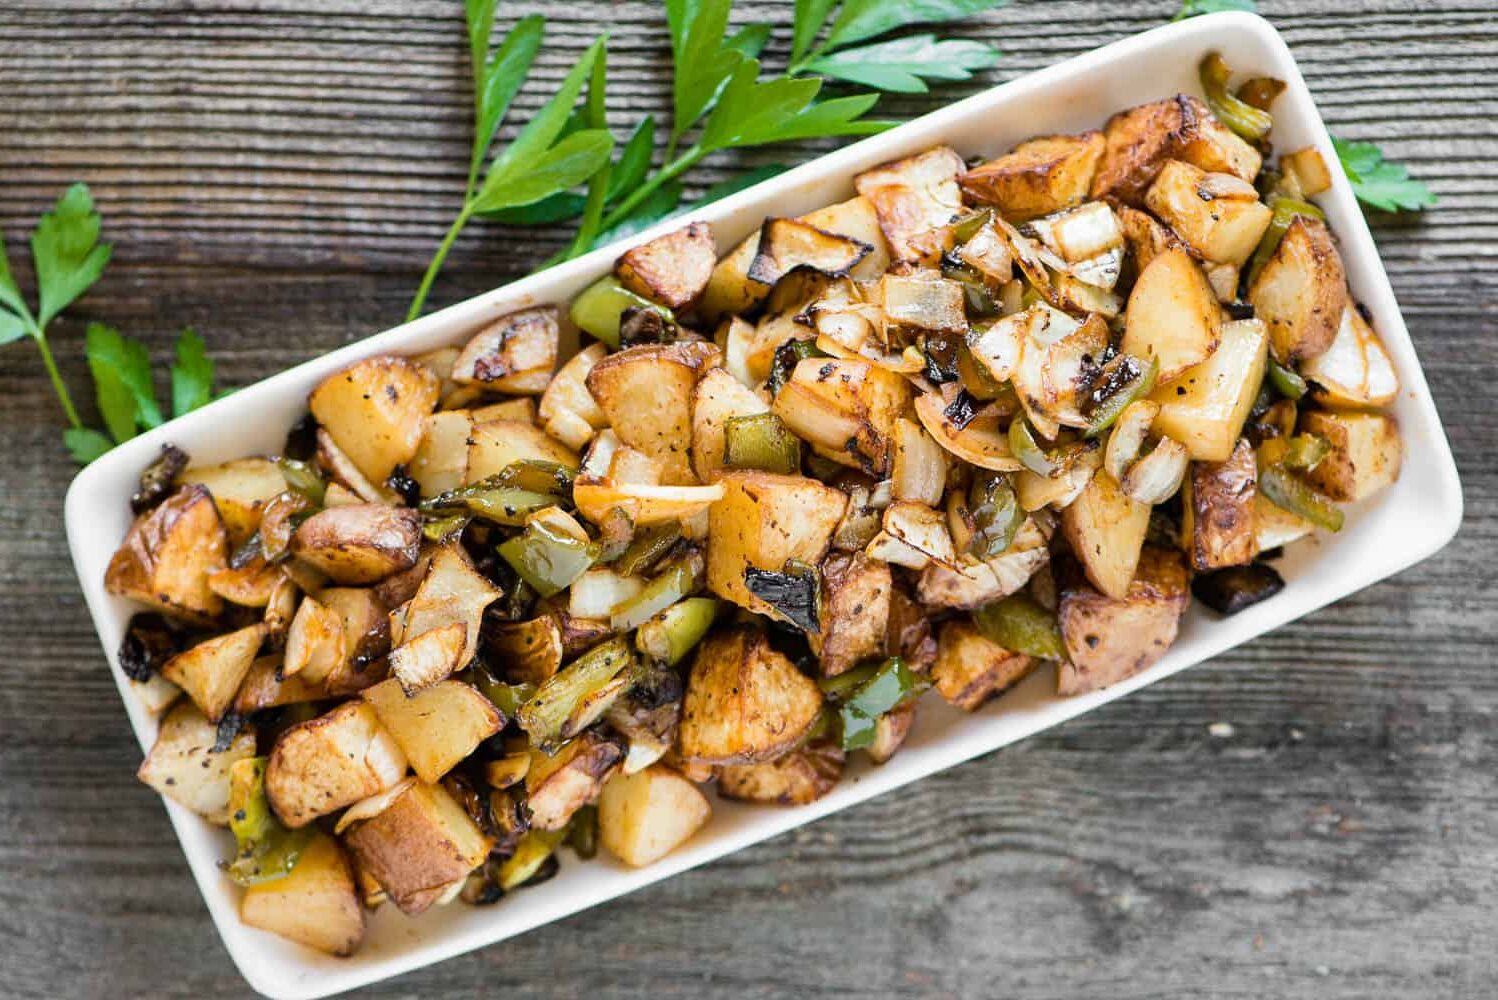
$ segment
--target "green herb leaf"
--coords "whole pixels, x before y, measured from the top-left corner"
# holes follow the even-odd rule
[[[612,135],[607,130],[606,92],[607,78],[607,51],[602,49],[595,61],[585,106],[587,124],[594,130],[608,136],[608,144],[600,164],[587,178],[588,190],[582,219],[569,251],[580,253],[592,246],[600,228],[610,189]]]
[[[531,225],[552,224],[577,218],[584,212],[586,197],[575,192],[563,191],[525,206],[517,206],[476,213],[491,221],[514,225]]]
[[[107,427],[117,443],[134,437],[139,426],[154,427],[164,422],[154,396],[149,355],[144,345],[103,324],[91,322],[86,332],[85,352],[95,385],[98,405]]]
[[[90,428],[66,428],[63,435],[65,444],[74,460],[83,465],[87,465],[113,448],[113,443],[105,434]]]
[[[521,168],[512,168],[494,182],[495,172],[491,173],[475,202],[475,211],[489,212],[508,207],[531,204],[578,185],[589,178],[607,163],[613,143],[612,135],[602,130],[586,130],[567,137]]]
[[[524,82],[539,51],[544,31],[545,19],[537,14],[522,18],[508,34],[491,61],[488,57],[488,42],[492,29],[495,0],[468,0],[469,26],[476,106],[476,123],[470,167],[470,184],[477,175],[494,137],[514,98]]]
[[[1408,168],[1403,165],[1386,161],[1378,146],[1369,142],[1346,142],[1334,136],[1333,141],[1337,154],[1358,198],[1372,207],[1388,212],[1417,211],[1436,203],[1437,197],[1420,181],[1410,178]]]
[[[731,0],[666,0],[667,18],[671,37],[674,70],[673,85],[673,117],[671,137],[673,143],[706,113],[723,86],[745,59],[743,52],[725,44]]]
[[[996,50],[984,43],[967,40],[938,40],[933,34],[922,34],[840,51],[814,59],[804,67],[808,71],[887,91],[906,93],[922,93],[928,90],[923,78],[937,80],[963,80],[971,78],[973,71],[992,67],[1001,58]]]
[[[1257,12],[1254,0],[1183,0],[1182,9],[1171,20],[1178,21],[1198,15],[1231,11]]]
[[[810,51],[815,40],[831,13],[841,0],[795,0],[793,24],[793,42],[790,61],[795,64]]]
[[[11,272],[7,254],[3,241],[0,239],[0,304],[11,310],[19,317],[30,319],[30,313],[20,289]]]
[[[43,215],[31,240],[40,301],[37,326],[44,328],[60,312],[85,292],[100,276],[110,257],[111,245],[98,243],[101,221],[87,186],[80,183],[70,187],[58,201],[52,211]]]
[[[23,320],[9,311],[0,310],[0,345],[9,343],[27,336],[30,331]]]
[[[845,0],[820,49],[830,51],[903,27],[919,23],[935,23],[964,18],[1002,5],[1006,0]]]
[[[178,337],[175,348],[176,360],[170,367],[173,416],[181,416],[205,405],[213,399],[214,362],[208,358],[203,340],[192,328],[186,328]]]
[[[610,201],[637,187],[645,180],[650,168],[655,143],[656,125],[654,116],[647,114],[638,124],[625,143],[610,176],[609,195]]]
[[[890,126],[890,122],[857,120],[877,102],[878,95],[871,94],[840,98],[816,104],[811,103],[823,85],[820,79],[780,78],[758,82],[759,63],[751,59],[742,62],[734,72],[704,127],[699,146],[708,151],[812,137],[873,134]]]
[[[724,47],[738,52],[746,58],[757,58],[761,53],[768,42],[772,32],[771,26],[763,23],[754,23],[742,28],[724,42]]]

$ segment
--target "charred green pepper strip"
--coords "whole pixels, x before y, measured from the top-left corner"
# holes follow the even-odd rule
[[[1199,64],[1200,79],[1208,106],[1219,120],[1240,137],[1251,142],[1261,141],[1271,129],[1274,120],[1270,114],[1241,100],[1227,89],[1232,70],[1217,52],[1211,52]]]
[[[1295,219],[1302,216],[1324,220],[1324,213],[1316,206],[1302,200],[1275,195],[1270,202],[1273,213],[1271,219],[1251,260],[1247,280],[1250,287],[1273,256],[1284,236]]]
[[[464,511],[494,523],[513,527],[523,525],[529,515],[550,506],[556,506],[563,502],[559,496],[517,488],[499,483],[502,473],[473,484],[445,492],[421,503],[418,508],[424,511],[448,513]]]
[[[1009,650],[1045,659],[1064,659],[1067,654],[1056,616],[1038,603],[1028,594],[1022,591],[981,608],[973,614],[974,624],[985,637]]]
[[[475,687],[509,720],[516,717],[522,705],[534,697],[537,691],[537,686],[529,683],[510,684],[499,681],[485,668],[478,666],[473,670]]]
[[[1278,465],[1259,472],[1258,488],[1268,500],[1277,506],[1306,520],[1317,526],[1333,532],[1341,531],[1344,521],[1343,512],[1327,499],[1286,468]]]
[[[570,497],[576,474],[575,470],[559,463],[536,459],[523,459],[511,463],[493,478],[494,484],[540,494],[549,494],[562,497]]]
[[[638,627],[636,634],[636,646],[646,657],[670,665],[678,663],[705,637],[719,611],[719,603],[711,597],[695,597],[681,600]]]
[[[499,545],[497,551],[514,570],[543,597],[552,596],[569,586],[594,564],[600,551],[598,545],[559,531],[540,521],[532,520],[521,534]]]
[[[500,866],[497,879],[499,887],[506,892],[523,885],[536,875],[543,865],[563,842],[567,836],[567,829],[554,831],[531,829],[521,837],[514,852]]]
[[[1009,477],[1001,473],[975,476],[969,490],[968,506],[973,518],[975,531],[968,551],[980,561],[998,556],[1009,548],[1024,520],[1025,515]]]
[[[729,418],[724,424],[725,464],[729,467],[739,469],[753,469],[788,475],[799,473],[802,453],[801,442],[784,424],[779,417],[770,412]]]
[[[598,814],[597,807],[593,805],[584,805],[574,813],[567,826],[567,843],[579,857],[586,860],[596,856],[598,847]]]
[[[1125,360],[1121,364],[1132,362],[1137,374],[1122,385],[1095,407],[1089,417],[1089,423],[1084,432],[1084,438],[1091,439],[1098,437],[1110,428],[1129,405],[1148,396],[1153,390],[1158,377],[1159,367],[1158,358],[1153,356],[1146,360],[1124,355]]]
[[[952,225],[953,236],[957,244],[964,244],[970,240],[986,225],[993,219],[993,210],[989,208],[983,208],[972,212],[957,219]]]
[[[230,827],[236,839],[237,849],[234,860],[225,867],[233,882],[243,886],[283,878],[292,871],[312,836],[313,826],[290,831],[278,821],[270,809],[264,788],[264,778],[268,757],[255,757],[235,763],[230,775]]]
[[[439,544],[459,533],[466,527],[470,520],[468,515],[459,513],[449,515],[433,517],[424,521],[422,526],[423,536],[426,540]]]
[[[321,505],[324,501],[326,485],[319,470],[315,464],[282,457],[277,460],[277,465],[288,487],[305,496],[314,504]]]
[[[646,527],[638,532],[625,550],[615,562],[614,567],[617,572],[626,576],[640,575],[648,571],[682,537],[679,524],[672,522]]]
[[[878,718],[915,698],[927,688],[928,682],[922,677],[907,668],[902,659],[894,657],[877,666],[871,677],[851,692],[839,707],[842,748],[848,751],[867,748],[874,743]]]
[[[1267,373],[1270,382],[1278,393],[1285,398],[1295,401],[1300,400],[1308,390],[1308,385],[1304,378],[1293,370],[1282,365],[1271,357],[1268,361]]]
[[[662,611],[693,593],[701,587],[704,567],[702,556],[695,550],[690,550],[688,554],[674,559],[638,593],[613,609],[610,615],[610,626],[617,631],[626,631],[638,627]]]
[[[1016,415],[1011,421],[1008,432],[1008,442],[1015,458],[1030,471],[1041,476],[1050,477],[1058,475],[1066,466],[1060,457],[1042,448],[1037,441],[1027,419],[1022,415]]]
[[[835,676],[819,678],[817,682],[824,695],[834,701],[843,701],[855,690],[873,678],[883,664],[879,662],[869,662]]]
[[[608,275],[587,288],[573,302],[569,314],[573,323],[580,329],[613,348],[620,347],[620,326],[623,313],[630,308],[644,309],[658,313],[665,319],[674,322],[674,317],[670,310],[623,287],[615,276]]]
[[[615,679],[620,673],[633,665],[634,657],[624,637],[616,637],[586,652],[563,668],[541,685],[534,696],[521,706],[516,716],[519,726],[529,734],[532,746],[548,754],[554,753],[561,744],[561,730],[579,702]]]

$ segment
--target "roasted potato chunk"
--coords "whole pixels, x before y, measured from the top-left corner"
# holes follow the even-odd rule
[[[266,634],[265,626],[258,622],[244,628],[208,639],[173,657],[161,667],[161,675],[184,690],[209,720],[217,722],[225,713],[254,661]]]
[[[326,509],[309,517],[298,526],[292,538],[292,551],[299,558],[314,566],[340,584],[355,585],[373,583],[411,566],[416,562],[421,540],[421,518],[415,509],[364,502]]]
[[[429,368],[411,359],[393,355],[381,355],[360,361],[325,378],[309,396],[309,409],[340,450],[348,456],[362,475],[375,484],[383,483],[396,465],[407,463],[415,453],[423,432],[423,418],[436,408],[441,382]]]
[[[594,343],[581,350],[564,364],[542,394],[538,409],[538,415],[546,432],[572,449],[580,449],[594,437],[595,433],[608,425],[608,419],[587,388],[586,379],[593,366],[608,353],[606,344]]]
[[[579,808],[596,800],[609,776],[624,758],[625,750],[618,737],[607,737],[590,728],[565,745],[553,757],[534,751],[525,781],[532,828],[543,830],[562,830]]]
[[[1329,230],[1321,221],[1301,216],[1294,219],[1275,252],[1248,289],[1248,300],[1269,330],[1272,354],[1281,364],[1291,364],[1317,358],[1331,346],[1339,328],[1348,300],[1344,267]]]
[[[168,613],[200,620],[218,615],[224,602],[208,585],[209,575],[224,567],[227,555],[227,537],[222,519],[208,490],[199,485],[186,485],[153,509],[137,518],[122,544],[111,559],[104,578],[107,591],[144,603]]]
[[[1222,311],[1213,290],[1195,260],[1183,249],[1171,249],[1156,255],[1140,275],[1129,297],[1121,350],[1143,359],[1155,358],[1159,361],[1158,383],[1168,383],[1179,378],[1190,369],[1203,363],[1218,349],[1222,335]]]
[[[1175,640],[1180,619],[1189,601],[1188,573],[1182,553],[1149,545],[1140,556],[1136,575],[1122,599],[1105,596],[1080,581],[1068,581],[1060,591],[1058,618],[1070,661],[1062,661],[1058,674],[1058,693],[1067,696],[1107,687],[1138,673],[1157,661]]]
[[[466,665],[477,652],[483,615],[488,605],[502,596],[502,591],[476,570],[459,543],[449,543],[433,553],[427,572],[408,605],[399,630],[392,630],[391,641],[397,647],[430,631],[454,624],[463,626],[463,641],[456,656],[458,668]]]
[[[1257,468],[1254,450],[1248,439],[1240,439],[1229,459],[1222,463],[1193,462],[1184,485],[1182,535],[1194,568],[1200,572],[1250,563],[1258,553],[1256,516]]]
[[[392,736],[382,728],[372,707],[360,700],[343,703],[324,715],[292,727],[280,736],[269,757],[264,783],[269,803],[281,821],[291,828],[301,827],[316,818],[393,787],[406,774],[407,760]]]
[[[654,459],[661,467],[664,485],[692,485],[697,482],[689,464],[692,439],[693,393],[699,377],[720,362],[721,354],[715,345],[699,342],[683,342],[667,345],[646,345],[622,350],[599,361],[587,375],[587,386],[622,442]]]
[[[750,592],[744,581],[745,571],[751,567],[779,573],[789,559],[815,564],[823,557],[847,504],[847,495],[809,478],[748,471],[726,471],[718,479],[725,495],[709,508],[706,576],[708,588],[719,596],[757,613],[772,614],[774,609]]]
[[[1091,184],[1091,198],[1112,197],[1125,203],[1138,204],[1165,162],[1171,159],[1181,159],[1206,171],[1231,174],[1250,183],[1257,175],[1263,160],[1258,151],[1222,125],[1202,102],[1185,94],[1140,106],[1112,115],[1105,127],[1106,148]]]
[[[1173,383],[1157,387],[1150,398],[1161,407],[1152,427],[1156,434],[1168,436],[1183,444],[1194,461],[1221,462],[1229,458],[1242,431],[1263,378],[1268,347],[1268,333],[1263,323],[1256,319],[1223,323],[1219,347],[1206,361],[1182,373]]]
[[[228,823],[229,771],[235,762],[255,756],[256,736],[253,726],[243,726],[226,750],[215,752],[218,728],[191,703],[181,703],[171,710],[162,721],[155,743],[136,774],[139,780],[214,824],[225,827]]]
[[[232,705],[232,713],[245,716],[269,708],[320,700],[329,696],[322,685],[313,683],[300,674],[287,676],[282,673],[282,657],[278,654],[270,654],[256,658],[239,687]]]
[[[423,435],[416,451],[407,467],[407,473],[419,484],[422,498],[429,498],[461,486],[465,479],[470,438],[473,428],[473,420],[469,411],[455,410],[438,412],[425,417]]]
[[[663,765],[654,765],[633,774],[616,773],[605,783],[598,805],[599,839],[604,848],[628,866],[641,867],[654,863],[688,840],[711,816],[711,804],[692,782]]]
[[[540,306],[517,311],[501,317],[481,330],[470,339],[454,362],[451,377],[458,385],[473,385],[504,393],[538,395],[546,388],[556,364],[560,338],[558,312],[555,306]]]
[[[416,915],[427,909],[482,862],[493,843],[454,798],[441,786],[418,781],[412,783],[378,814],[351,827],[343,836],[360,869],[376,879],[403,914]]]
[[[1086,571],[1087,578],[1105,594],[1120,599],[1127,596],[1149,525],[1150,507],[1136,502],[1123,494],[1117,482],[1104,470],[1098,470],[1074,502],[1062,512],[1062,530],[1069,544]]]
[[[1004,218],[1016,224],[1079,205],[1086,199],[1106,144],[1102,132],[1091,131],[1075,135],[1057,135],[1036,137],[1018,145],[1009,153],[959,175],[958,182],[971,201],[996,206]]]
[[[285,877],[257,883],[248,887],[240,901],[239,918],[249,926],[266,930],[331,955],[344,956],[352,954],[362,942],[365,930],[364,916],[352,869],[337,840],[319,831],[303,849],[293,869]]]
[[[965,164],[957,153],[948,146],[937,146],[922,153],[876,167],[855,177],[855,186],[859,194],[873,205],[893,259],[900,261],[915,261],[935,266],[954,243],[954,237],[947,227],[962,211],[957,175],[965,171]]]
[[[846,753],[839,747],[829,742],[805,746],[768,762],[725,766],[720,773],[718,783],[719,794],[725,798],[785,805],[804,805],[823,797],[835,787],[842,774]]]
[[[710,635],[698,648],[689,676],[679,733],[679,751],[687,760],[713,764],[753,763],[773,759],[797,744],[815,723],[824,701],[820,689],[784,656],[771,649],[763,631],[750,627],[738,627]]]
[[[1312,395],[1315,400],[1332,408],[1357,408],[1382,406],[1392,402],[1398,392],[1399,380],[1391,358],[1378,336],[1350,300],[1343,312],[1338,331],[1329,348],[1322,354],[1300,364],[1300,374],[1312,383]]]
[[[823,597],[821,604],[820,631],[807,636],[813,651],[818,657],[824,674],[829,677],[845,672],[862,660],[880,655],[883,647],[890,611],[892,575],[888,564],[868,558],[863,552],[853,554],[833,553],[822,562]]]
[[[1299,430],[1321,436],[1331,445],[1331,452],[1306,476],[1311,484],[1334,500],[1352,502],[1365,499],[1392,484],[1398,477],[1401,466],[1402,448],[1396,423],[1388,416],[1370,413],[1339,413],[1313,411],[1301,414]]]
[[[889,473],[893,457],[893,440],[898,420],[910,404],[913,395],[909,382],[892,372],[866,361],[808,358],[798,363],[790,380],[778,392],[771,410],[794,432],[825,457],[881,478]]]
[[[770,287],[797,268],[809,269],[829,276],[846,277],[862,259],[870,254],[873,248],[868,244],[842,235],[826,232],[802,220],[783,218],[770,218],[763,224],[756,252],[747,273],[750,280]]]
[[[1126,205],[1118,205],[1116,212],[1133,264],[1135,275],[1142,273],[1156,256],[1171,249],[1180,248],[1184,249],[1185,245],[1178,236],[1148,213]]]
[[[871,760],[877,764],[882,764],[892,758],[907,738],[912,728],[916,717],[917,703],[912,701],[880,716],[876,721],[874,742],[867,750]]]
[[[615,272],[621,283],[630,290],[674,310],[688,307],[700,296],[706,287],[717,259],[717,248],[710,227],[700,222],[693,223],[634,247],[624,253],[616,263]]]
[[[693,397],[692,418],[692,464],[697,477],[705,482],[711,481],[725,465],[725,427],[730,418],[769,412],[770,406],[754,392],[742,384],[725,368],[714,368],[705,373],[696,384]]]
[[[539,428],[521,421],[501,419],[475,423],[468,439],[467,466],[464,478],[466,484],[476,483],[498,474],[515,462],[526,460],[553,462],[575,470],[580,465],[577,454]]]
[[[1244,265],[1255,250],[1273,215],[1271,209],[1261,202],[1253,184],[1230,174],[1209,173],[1180,160],[1170,160],[1163,167],[1145,196],[1147,206],[1203,259],[1220,264]]]
[[[286,489],[285,479],[275,461],[260,457],[252,457],[209,466],[189,467],[178,476],[178,483],[200,485],[210,492],[229,536],[231,545],[237,546],[249,538],[259,526],[261,513],[267,503]]]
[[[408,697],[397,679],[392,678],[363,691],[362,698],[373,707],[380,723],[400,747],[414,771],[424,782],[435,783],[467,756],[484,740],[498,732],[504,720],[492,703],[470,685],[450,680],[443,680]]]
[[[969,620],[960,619],[944,623],[939,631],[936,660],[931,669],[931,677],[937,690],[946,701],[966,711],[974,711],[988,700],[1013,686],[1029,674],[1037,662],[1027,655],[1006,649],[983,636]]]

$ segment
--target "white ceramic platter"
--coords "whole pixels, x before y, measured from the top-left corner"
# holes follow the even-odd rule
[[[1098,128],[1113,111],[1180,92],[1200,94],[1196,66],[1206,52],[1219,49],[1237,71],[1281,78],[1289,87],[1274,105],[1274,143],[1282,151],[1314,143],[1333,170],[1335,186],[1317,199],[1337,235],[1353,294],[1369,308],[1403,382],[1395,407],[1407,450],[1403,473],[1396,486],[1350,512],[1342,533],[1295,546],[1279,565],[1288,583],[1283,593],[1225,621],[1193,607],[1176,644],[1158,665],[1110,689],[1065,700],[1055,697],[1053,671],[1045,670],[973,715],[962,715],[929,696],[908,744],[882,768],[856,763],[833,793],[807,807],[779,808],[716,801],[712,822],[682,848],[647,870],[631,870],[604,857],[585,864],[568,855],[557,878],[482,909],[454,904],[409,920],[387,905],[374,915],[363,949],[349,959],[330,958],[238,922],[238,890],[216,867],[231,852],[231,838],[169,800],[165,805],[208,908],[233,959],[254,988],[274,998],[314,998],[375,982],[527,931],[1014,742],[1127,694],[1320,608],[1430,556],[1454,536],[1461,518],[1462,500],[1455,463],[1375,246],[1291,52],[1267,21],[1231,12],[1172,24],[1116,43],[1000,86],[835,152],[694,213],[712,226],[721,249],[733,246],[769,215],[793,215],[849,197],[856,172],[946,142],[968,157],[999,154],[1031,135]],[[156,721],[138,705],[113,656],[134,607],[103,590],[105,566],[129,526],[128,500],[140,471],[168,440],[186,449],[197,463],[277,451],[289,426],[304,412],[307,393],[321,378],[356,359],[378,352],[417,352],[463,341],[490,319],[531,303],[563,303],[610,268],[625,244],[612,246],[302,364],[137,438],[105,455],[79,474],[66,497],[66,523],[71,552],[94,621],[143,751],[155,741]],[[684,222],[675,219],[630,241],[635,244]]]

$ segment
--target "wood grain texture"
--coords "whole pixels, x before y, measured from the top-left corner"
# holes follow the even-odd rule
[[[1498,4],[1490,0],[1263,0],[1261,7],[1286,35],[1329,122],[1346,138],[1374,138],[1439,192],[1441,205],[1415,218],[1376,217],[1375,231],[1445,418],[1467,489],[1463,535],[1436,559],[1240,650],[1017,746],[562,923],[370,990],[370,995],[798,997],[1240,998],[1487,997],[1494,993],[1498,834],[1494,733],[1498,696],[1498,450],[1498,254]],[[395,323],[455,207],[466,162],[468,108],[459,5],[445,0],[0,0],[0,226],[14,252],[44,205],[73,179],[93,186],[118,251],[106,277],[57,327],[53,340],[75,393],[86,391],[80,339],[88,320],[113,322],[165,352],[173,331],[191,323],[208,336],[227,384],[243,384]],[[0,992],[7,996],[239,996],[248,993],[221,948],[155,796],[131,778],[139,758],[74,582],[61,534],[61,501],[71,470],[59,443],[60,416],[32,351],[19,343],[0,352],[0,459],[7,501],[0,509],[0,619],[6,658],[0,693]],[[602,24],[611,30],[612,124],[667,112],[669,80],[660,5],[646,1],[575,0],[567,4],[502,3],[502,17],[543,8],[552,21],[537,77],[555,82]],[[901,117],[1164,21],[1175,2],[1018,0],[966,29],[1005,50],[1003,65],[987,80],[886,104]],[[556,233],[473,227],[457,247],[433,303],[451,302],[519,275],[561,243]],[[817,145],[715,161],[693,178],[707,184],[746,164],[803,159]],[[736,19],[789,20],[790,1],[740,0]],[[535,109],[545,88],[531,88],[518,108]]]

